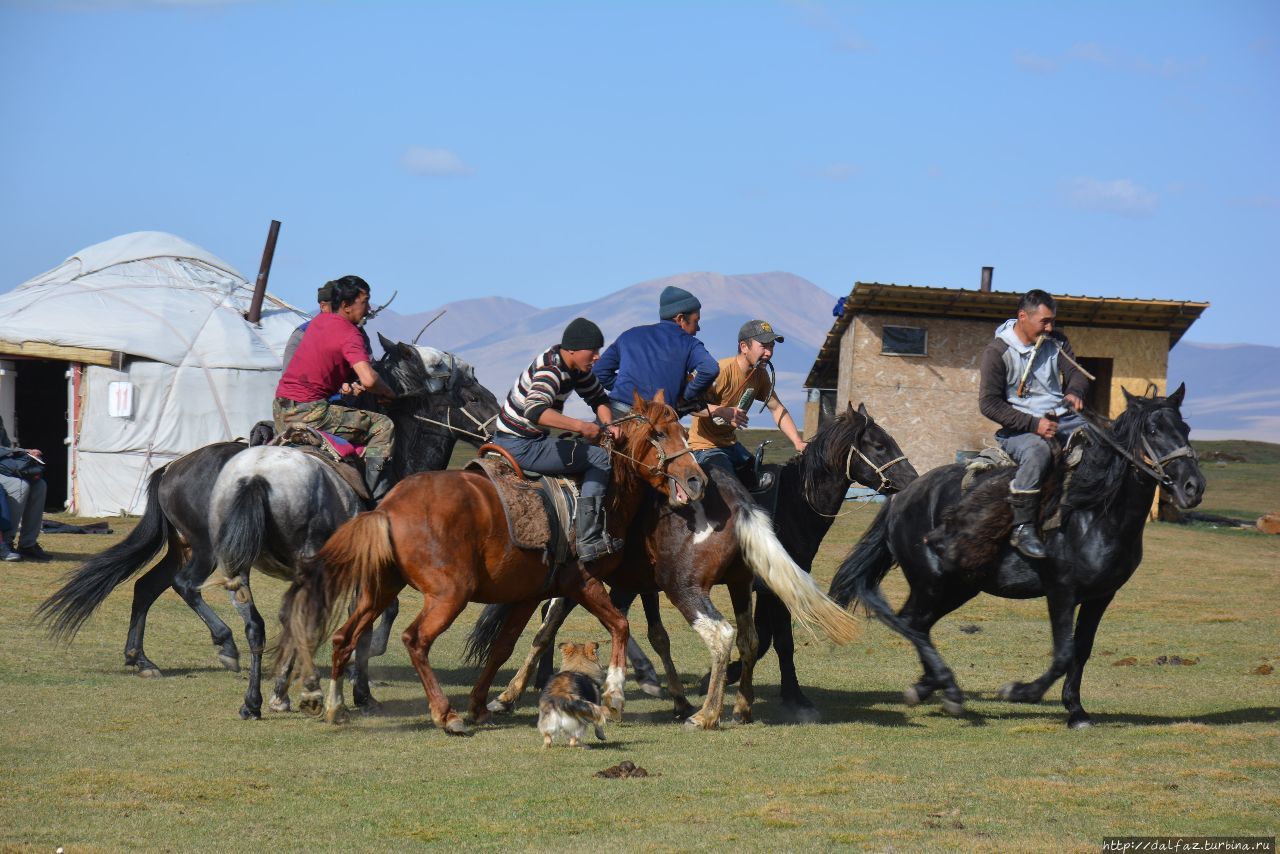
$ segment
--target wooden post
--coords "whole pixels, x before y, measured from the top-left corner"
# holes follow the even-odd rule
[[[981,272],[980,291],[984,293],[990,293],[992,288],[993,267],[987,266],[983,266]]]
[[[249,323],[257,324],[260,320],[262,303],[264,298],[281,222],[272,219],[270,226],[250,307],[245,316]]]

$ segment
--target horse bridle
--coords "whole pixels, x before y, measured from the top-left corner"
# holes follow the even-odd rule
[[[447,407],[444,422],[418,415],[413,416],[418,420],[487,442],[493,438],[490,426],[497,418],[497,414],[483,421],[470,413],[465,404]],[[451,398],[456,398],[456,392],[459,386],[461,372],[458,368],[458,362],[455,355],[449,352],[450,366],[448,372],[427,373],[427,381],[445,378],[441,392],[436,392],[427,387],[398,396],[398,399],[425,396],[441,393],[449,394]],[[451,413],[455,409],[465,415],[480,432],[478,433],[451,424]]]
[[[602,446],[610,453],[622,457],[631,461],[639,467],[647,468],[651,471],[667,478],[673,482],[678,480],[666,470],[668,463],[686,454],[692,454],[692,449],[686,441],[685,448],[669,456],[656,437],[652,435],[648,436],[647,440],[654,448],[658,455],[658,462],[656,466],[647,464],[636,458],[618,451],[612,447],[612,436],[606,432],[609,437]],[[639,421],[653,427],[653,422],[646,416],[640,413],[633,412],[615,419],[606,427],[620,424],[630,421]]]
[[[1143,456],[1139,458],[1123,447],[1111,437],[1105,425],[1098,423],[1102,417],[1085,406],[1078,411],[1093,432],[1136,469],[1156,480],[1161,486],[1173,488],[1172,478],[1166,473],[1164,466],[1172,460],[1188,456],[1194,461],[1198,460],[1198,455],[1187,443],[1164,455],[1158,455],[1149,442],[1144,433],[1141,437]]]
[[[880,484],[873,490],[878,494],[883,494],[882,490],[894,485],[892,481],[885,476],[884,472],[893,466],[908,459],[906,454],[901,454],[878,467],[863,453],[856,443],[852,443],[847,457],[845,471],[846,479],[852,482],[856,480],[851,471],[852,458],[855,453],[880,479]]]

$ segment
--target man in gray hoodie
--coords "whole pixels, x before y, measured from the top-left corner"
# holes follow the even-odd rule
[[[1054,329],[1057,305],[1051,295],[1035,288],[1021,297],[1016,318],[1003,322],[981,355],[979,407],[982,414],[1001,426],[995,435],[1001,447],[1018,463],[1018,470],[1010,485],[1009,501],[1015,518],[1010,543],[1027,558],[1044,558],[1046,553],[1036,525],[1042,482],[1054,458],[1050,442],[1063,441],[1084,423],[1078,413],[1088,392],[1088,378],[1071,363],[1075,356],[1066,337]]]

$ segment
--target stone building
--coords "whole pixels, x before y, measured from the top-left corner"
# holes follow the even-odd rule
[[[989,269],[984,271],[983,288],[975,290],[858,282],[845,300],[843,314],[836,319],[804,384],[809,391],[804,420],[806,437],[847,404],[865,403],[869,412],[888,429],[921,472],[956,459],[957,452],[992,446],[996,425],[978,413],[978,365],[981,352],[1000,323],[1014,316],[1022,292],[991,291]],[[1134,394],[1165,393],[1168,352],[1209,303],[1056,295],[1059,322],[1082,365],[1096,377],[1086,404],[1096,412],[1115,418],[1124,408],[1123,388]]]

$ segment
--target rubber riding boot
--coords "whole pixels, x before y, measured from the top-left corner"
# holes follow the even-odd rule
[[[605,526],[605,517],[602,496],[579,497],[577,504],[576,515],[577,549],[579,561],[584,564],[620,551],[624,541],[609,536]]]
[[[734,469],[739,479],[750,492],[759,492],[768,490],[773,485],[773,474],[769,472],[758,473],[753,463]]]
[[[1040,497],[1039,491],[1032,493],[1010,493],[1007,499],[1012,508],[1014,524],[1009,543],[1024,556],[1031,559],[1043,559],[1047,554],[1038,532],[1037,525]]]

